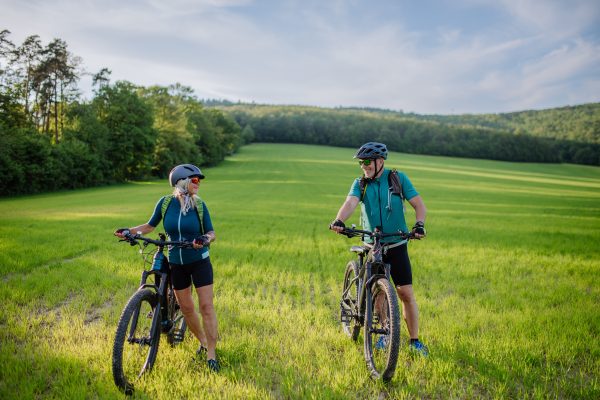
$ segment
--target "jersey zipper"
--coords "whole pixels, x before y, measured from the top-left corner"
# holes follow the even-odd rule
[[[182,236],[180,227],[181,219],[182,209],[180,209],[180,212],[178,222],[179,240],[180,241],[182,240]],[[182,255],[182,248],[180,248],[180,263],[183,264]]]

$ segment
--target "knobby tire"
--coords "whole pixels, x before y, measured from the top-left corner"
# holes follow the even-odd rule
[[[113,376],[116,385],[128,394],[133,394],[134,384],[147,372],[151,371],[156,359],[160,337],[160,323],[155,326],[153,346],[143,343],[145,338],[149,338],[152,328],[152,318],[148,318],[149,312],[155,313],[160,311],[160,307],[157,303],[156,295],[151,289],[144,289],[138,291],[130,298],[122,312],[117,328],[113,348],[112,362]],[[132,321],[137,311],[137,322]],[[132,340],[128,340],[131,331],[133,333]]]
[[[387,279],[379,278],[372,286],[372,294],[371,309],[366,311],[366,318],[370,318],[373,322],[372,327],[376,329],[388,330],[389,334],[383,335],[370,332],[366,320],[364,326],[364,338],[365,358],[367,366],[374,380],[380,379],[385,382],[389,382],[393,378],[397,363],[400,344],[400,316],[397,295],[391,283]],[[375,348],[376,344],[381,336],[385,338],[387,335],[387,345],[382,349]]]

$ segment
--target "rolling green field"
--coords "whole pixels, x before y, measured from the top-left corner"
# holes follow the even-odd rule
[[[353,343],[343,334],[339,320],[339,298],[344,268],[353,255],[348,249],[359,241],[335,235],[326,228],[347,196],[352,180],[361,174],[351,149],[298,145],[256,144],[248,146],[216,167],[208,169],[199,193],[209,208],[218,239],[210,249],[215,275],[215,305],[219,323],[221,374],[211,375],[190,360],[198,344],[190,338],[173,350],[162,341],[154,371],[137,386],[136,399],[255,398],[259,399],[510,398],[600,399],[600,168],[571,165],[524,164],[391,153],[386,165],[407,173],[428,208],[426,240],[409,244],[417,300],[420,310],[420,338],[431,350],[427,359],[409,353],[407,332],[403,323],[400,359],[394,380],[388,385],[371,381],[364,362],[362,342]],[[172,191],[165,180],[0,200],[0,248],[4,257],[0,267],[0,398],[124,398],[113,384],[111,366],[112,342],[121,310],[138,285],[143,265],[135,249],[111,236],[115,229],[147,222],[158,199]],[[408,225],[414,224],[414,214],[409,206]],[[350,222],[358,223],[358,211]]]

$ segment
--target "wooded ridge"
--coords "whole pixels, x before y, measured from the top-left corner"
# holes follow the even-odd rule
[[[302,106],[290,106],[239,104],[223,101],[208,100],[203,102],[232,115],[245,131],[250,131],[256,141],[318,144],[348,147],[357,147],[367,141],[379,141],[387,144],[390,150],[411,153],[525,162],[563,162],[592,165],[600,165],[600,103],[538,111],[524,111],[519,113],[445,116],[408,114],[387,110],[368,108],[336,108],[332,109]]]

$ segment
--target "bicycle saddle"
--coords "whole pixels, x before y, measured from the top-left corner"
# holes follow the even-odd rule
[[[358,254],[365,254],[369,251],[368,250],[365,246],[352,246],[350,250],[351,252],[355,252]]]

